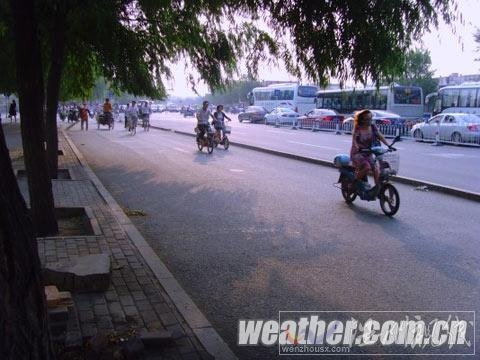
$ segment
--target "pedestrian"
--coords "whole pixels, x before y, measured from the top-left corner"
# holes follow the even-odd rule
[[[80,110],[81,130],[83,130],[84,129],[84,125],[85,123],[85,130],[88,131],[88,120],[90,113],[89,109],[87,108],[87,104],[85,103],[83,103],[83,105],[81,109]]]
[[[10,122],[12,122],[12,119],[14,119],[16,123],[17,121],[16,114],[17,116],[16,104],[15,100],[12,100],[12,101],[9,108],[9,112]]]

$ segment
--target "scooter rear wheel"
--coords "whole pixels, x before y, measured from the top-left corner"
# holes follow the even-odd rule
[[[341,183],[341,189],[342,195],[347,204],[351,204],[356,199],[357,195],[356,189],[352,183],[344,179]]]
[[[380,190],[378,196],[380,203],[381,208],[385,215],[390,217],[396,214],[399,209],[400,203],[400,199],[399,194],[396,188],[391,184],[384,184]]]

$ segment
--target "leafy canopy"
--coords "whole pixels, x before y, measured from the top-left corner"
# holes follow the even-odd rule
[[[166,97],[165,81],[171,78],[170,65],[184,58],[189,63],[185,75],[194,87],[196,80],[193,69],[213,89],[223,89],[239,72],[240,59],[245,62],[249,77],[256,77],[260,60],[284,61],[288,71],[299,78],[303,76],[316,83],[326,84],[331,76],[343,82],[348,79],[364,82],[400,74],[404,68],[404,56],[413,39],[417,39],[432,26],[436,26],[440,20],[450,23],[457,17],[455,0],[326,0],[322,1],[300,0],[126,0],[39,0],[40,8],[46,13],[55,11],[58,4],[67,4],[68,12],[66,24],[67,44],[62,85],[62,96],[75,95],[93,87],[96,78],[100,75],[105,77],[113,87],[133,94],[159,98]],[[8,17],[0,19],[0,46],[9,45]],[[48,22],[48,16],[40,16],[41,22]],[[5,6],[6,0],[0,0],[0,9]],[[1,88],[6,88],[5,82],[0,82]],[[0,65],[7,61],[3,56]]]

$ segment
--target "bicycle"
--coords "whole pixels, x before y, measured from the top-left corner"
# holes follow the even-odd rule
[[[143,117],[142,122],[142,126],[144,130],[148,132],[150,128],[150,122],[148,117]]]
[[[137,123],[138,119],[136,118],[129,118],[128,121],[128,130],[131,134],[133,137],[136,133],[136,131]]]
[[[209,125],[206,133],[206,137],[204,136],[201,138],[197,138],[196,142],[198,147],[199,151],[203,151],[203,147],[207,147],[207,150],[208,154],[212,154],[214,147],[214,139],[213,141],[214,133]],[[197,126],[194,130],[197,135],[201,132],[200,131]]]
[[[227,135],[231,133],[231,127],[227,126],[224,125],[222,130],[223,132],[223,137],[221,137],[221,131],[220,129],[216,130],[213,137],[214,145],[215,148],[220,144],[224,146],[224,150],[227,150],[229,147],[229,139]]]

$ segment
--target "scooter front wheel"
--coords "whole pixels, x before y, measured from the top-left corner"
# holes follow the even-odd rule
[[[381,208],[385,215],[390,217],[396,214],[399,209],[400,203],[400,199],[399,194],[396,188],[391,184],[384,184],[380,190],[378,196],[380,203]]]
[[[342,195],[347,204],[351,204],[356,199],[357,195],[357,194],[354,184],[346,180],[342,180],[341,185],[341,189]]]
[[[208,154],[211,154],[213,152],[214,148],[214,142],[213,137],[208,137],[207,142],[207,150]]]

